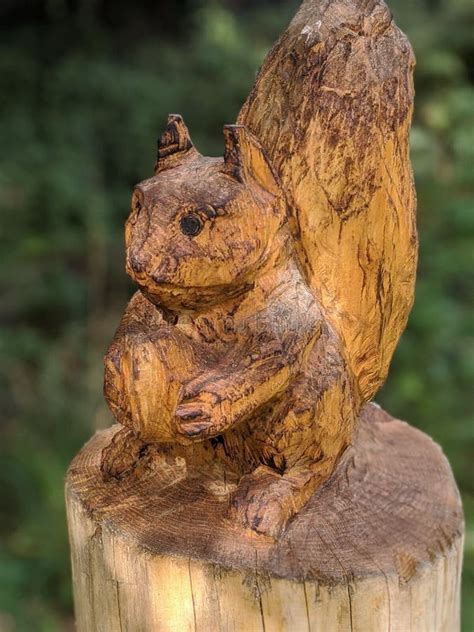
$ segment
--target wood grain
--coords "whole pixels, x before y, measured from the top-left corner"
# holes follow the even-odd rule
[[[461,504],[449,465],[437,445],[422,433],[371,405],[364,409],[354,445],[349,448],[330,480],[319,488],[278,541],[236,525],[226,514],[232,490],[224,469],[219,479],[211,463],[197,474],[186,470],[185,462],[175,455],[159,459],[145,457],[142,475],[104,481],[101,472],[101,453],[119,427],[97,434],[72,462],[67,479],[67,499],[78,632],[144,631],[269,632],[331,631],[338,632],[457,632],[459,628],[459,578],[461,566],[463,522]]]
[[[105,395],[116,418],[126,429],[104,453],[104,474],[118,476],[133,467],[133,457],[148,445],[171,446],[205,442],[205,453],[231,469],[240,482],[233,499],[232,514],[238,522],[277,537],[319,484],[329,476],[351,438],[357,407],[353,387],[338,337],[326,319],[300,271],[288,225],[286,199],[280,183],[257,139],[241,126],[225,127],[226,152],[223,160],[203,158],[193,147],[183,120],[174,114],[161,141],[156,176],[136,187],[132,212],[126,227],[127,269],[140,288],[129,304],[106,357]],[[166,152],[166,144],[171,142],[174,153]],[[190,469],[200,464],[187,461]]]
[[[346,632],[459,632],[459,587],[463,533],[462,507],[449,465],[438,447],[423,434],[368,403],[382,383],[412,305],[417,255],[414,193],[408,146],[413,100],[411,47],[381,0],[307,0],[266,59],[236,124],[224,126],[224,158],[210,158],[200,155],[181,116],[172,114],[159,141],[153,176],[136,186],[126,227],[126,270],[139,287],[126,309],[105,359],[105,397],[119,425],[94,436],[72,463],[67,478],[67,502],[78,632]]]
[[[459,632],[459,591],[463,530],[461,502],[448,463],[437,446],[423,434],[368,403],[383,382],[413,301],[417,248],[415,198],[407,144],[413,105],[413,53],[382,0],[306,0],[263,64],[253,90],[234,125],[224,126],[224,157],[210,158],[200,155],[181,116],[172,114],[160,139],[154,174],[135,188],[126,229],[126,270],[139,287],[126,309],[105,359],[105,397],[119,425],[94,436],[72,463],[67,477],[67,499],[78,632],[301,632]]]
[[[411,49],[381,0],[328,2],[307,0],[267,58],[236,125],[224,126],[224,158],[206,158],[197,151],[181,115],[171,115],[159,143],[154,175],[136,186],[126,227],[126,269],[140,289],[129,303],[105,360],[105,396],[117,421],[126,428],[104,452],[103,475],[119,477],[137,469],[137,458],[155,444],[168,452],[173,445],[204,444],[188,455],[187,468],[199,469],[202,457],[230,470],[236,486],[230,509],[233,521],[277,538],[315,490],[327,480],[352,440],[358,411],[382,384],[412,303],[417,249],[414,193],[407,145],[413,98]]]
[[[406,323],[413,301],[417,256],[415,213],[416,201],[409,155],[409,131],[412,117],[414,56],[408,40],[396,26],[385,3],[377,0],[339,0],[325,1],[307,0],[265,60],[253,89],[237,120],[258,137],[280,177],[289,200],[292,228],[300,260],[307,282],[321,302],[328,317],[339,334],[360,395],[364,401],[371,399],[385,379],[393,352]]]

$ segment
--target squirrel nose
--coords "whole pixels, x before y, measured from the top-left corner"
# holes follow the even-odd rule
[[[130,255],[130,265],[132,269],[135,273],[140,274],[144,272],[145,270],[145,265],[141,258],[135,254]]]

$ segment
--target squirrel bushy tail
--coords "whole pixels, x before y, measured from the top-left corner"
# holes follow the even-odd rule
[[[307,0],[265,60],[253,89],[239,116],[238,122],[247,126],[262,143],[282,181],[289,202],[291,223],[299,259],[309,285],[319,300],[329,321],[340,336],[347,361],[357,385],[361,403],[370,399],[385,379],[393,352],[406,323],[413,300],[417,258],[417,238],[415,220],[415,195],[409,156],[409,133],[412,111],[414,57],[409,42],[395,25],[385,4],[379,0]]]

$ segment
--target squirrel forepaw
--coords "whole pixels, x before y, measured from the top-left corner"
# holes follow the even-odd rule
[[[219,406],[214,397],[211,393],[203,392],[191,399],[185,400],[178,406],[176,413],[177,427],[178,433],[182,435],[188,439],[201,440],[214,436],[222,432],[225,427],[226,420],[222,414]]]

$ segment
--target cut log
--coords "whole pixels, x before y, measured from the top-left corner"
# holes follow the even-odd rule
[[[232,489],[224,478],[216,482],[214,474],[187,472],[183,462],[155,459],[137,476],[104,480],[100,467],[102,451],[119,427],[96,434],[75,458],[68,473],[66,490],[78,632],[345,632],[458,632],[463,523],[461,501],[448,463],[438,446],[423,433],[391,417],[373,404],[364,407],[354,445],[347,451],[332,478],[319,489],[278,540],[239,527],[228,518],[228,503]]]

